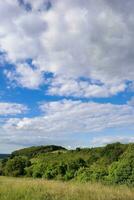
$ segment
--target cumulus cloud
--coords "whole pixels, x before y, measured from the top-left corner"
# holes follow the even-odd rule
[[[31,58],[36,66],[38,73],[36,73],[37,80],[46,72],[51,72],[61,77],[66,74],[67,77],[75,79],[83,76],[101,82],[101,86],[95,85],[87,85],[87,91],[78,87],[76,82],[74,85],[76,91],[71,92],[77,94],[79,89],[82,96],[104,96],[105,97],[113,95],[126,89],[124,85],[126,80],[133,81],[134,73],[134,69],[133,65],[134,61],[134,53],[133,49],[134,41],[133,37],[134,31],[133,27],[134,9],[133,11],[134,4],[133,0],[123,1],[114,1],[110,2],[106,0],[82,0],[84,1],[76,0],[59,0],[55,1],[51,0],[40,0],[36,1],[26,0],[21,1],[26,5],[31,5],[31,9],[28,11],[16,1],[6,0],[0,2],[0,19],[1,23],[0,27],[0,49],[7,53],[8,61],[15,63],[17,67],[16,72],[18,74],[22,77],[23,69],[18,70],[18,65],[22,64],[26,59]],[[70,84],[67,79],[66,83],[64,83],[60,90],[55,87],[49,92],[59,94],[66,90],[68,84]],[[20,78],[17,81],[19,85],[30,88],[28,84]],[[42,81],[37,81],[36,84],[32,84],[31,88],[37,88],[42,84],[46,84]],[[31,76],[28,81],[28,76],[24,74],[28,82],[31,82]],[[25,70],[29,71],[29,66],[25,66]]]
[[[77,80],[72,78],[68,78],[63,76],[64,77],[55,77],[52,81],[48,90],[48,94],[53,95],[66,96],[66,97],[70,96],[79,97],[109,97],[115,95],[120,92],[122,92],[126,89],[127,85],[124,83],[114,84],[110,85],[106,84],[100,84],[94,81],[84,80]]]
[[[79,101],[63,100],[63,101],[44,103],[40,103],[40,108],[42,112],[42,115],[37,117],[31,118],[26,117],[21,119],[17,118],[11,118],[5,121],[1,126],[2,133],[4,134],[4,137],[9,138],[19,144],[24,145],[24,142],[32,144],[36,141],[39,143],[58,143],[63,141],[67,141],[67,143],[73,141],[73,146],[77,145],[79,138],[74,142],[73,136],[78,137],[79,134],[85,134],[90,135],[106,130],[110,128],[128,128],[133,127],[134,119],[134,112],[131,106],[127,105],[114,105],[109,103],[105,104],[101,104],[92,102],[85,102]]]
[[[15,115],[24,113],[29,110],[28,109],[25,105],[14,103],[12,103],[0,102],[0,116],[6,115],[4,116],[9,115]]]
[[[43,74],[39,71],[37,70],[39,69],[34,68],[29,65],[25,63],[26,64],[22,64],[18,65],[14,71],[5,70],[5,72],[4,72],[11,82],[17,82],[20,86],[25,87],[31,89],[38,89],[39,86],[44,83]]]
[[[47,95],[58,96],[83,98],[102,97],[110,97],[129,90],[133,91],[134,75],[134,47],[134,0],[124,0],[120,1],[114,0],[53,0],[6,0],[0,2],[0,65],[2,72],[4,69],[4,75],[11,81],[8,83],[14,83],[21,87],[32,89],[40,89],[41,86],[47,84],[45,91]],[[115,105],[108,103],[104,104],[100,103],[65,100],[57,102],[42,103],[40,107],[42,114],[36,117],[14,118],[9,118],[0,123],[1,134],[1,138],[5,141],[22,145],[31,139],[31,144],[35,142],[60,140],[67,141],[70,134],[74,135],[80,133],[89,134],[103,131],[110,128],[127,127],[133,126],[134,120],[133,97],[127,104],[121,105]],[[23,113],[27,110],[26,106],[20,104],[6,103],[0,103],[0,115],[15,115]],[[46,75],[50,73],[52,73],[48,84]],[[122,141],[125,139],[119,138],[115,138]],[[106,142],[113,139],[110,137]],[[8,63],[12,65],[5,65]]]
[[[127,137],[129,136],[114,136],[116,137],[110,136],[104,136],[106,137],[102,136],[104,137],[94,137],[91,142],[92,145],[95,146],[100,146],[108,144],[117,142],[126,143],[133,143],[134,141],[134,137],[133,136],[129,137],[131,136]]]

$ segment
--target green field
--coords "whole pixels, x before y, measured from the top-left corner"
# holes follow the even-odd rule
[[[105,186],[98,183],[93,184],[89,183],[66,182],[52,181],[46,181],[42,179],[17,178],[4,177],[0,177],[0,200],[134,200],[134,188],[129,188],[126,186]]]

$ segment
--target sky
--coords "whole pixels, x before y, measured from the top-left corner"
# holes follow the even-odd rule
[[[17,149],[35,145],[47,145],[51,144],[60,145],[69,148],[101,146],[110,143],[119,141],[123,143],[134,142],[134,0],[128,0],[59,0],[0,0],[0,153],[9,153]]]

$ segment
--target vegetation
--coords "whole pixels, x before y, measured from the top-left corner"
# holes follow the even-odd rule
[[[38,179],[20,178],[0,177],[0,200],[134,200],[134,190],[133,188],[129,188],[126,186],[105,186],[99,183],[85,183],[71,182],[47,181],[42,179]]]
[[[64,147],[52,145],[48,145],[50,146],[35,146],[27,148],[21,149],[22,150],[17,150],[12,153],[11,157],[18,156],[23,156],[32,157],[38,154],[49,152],[53,152],[59,150],[66,150]]]
[[[125,184],[130,186],[134,186],[134,144],[129,144],[113,143],[115,144],[110,144],[104,147],[94,148],[86,148],[84,149],[78,148],[75,150],[66,150],[65,148],[57,146],[47,146],[35,147],[27,148],[16,151],[11,154],[10,158],[2,160],[0,166],[0,174],[3,175],[17,177],[23,176],[27,177],[40,178],[51,180],[61,180],[66,181],[71,180],[75,180],[78,182],[102,182],[106,184]]]

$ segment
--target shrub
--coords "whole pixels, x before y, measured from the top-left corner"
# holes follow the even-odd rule
[[[84,182],[91,181],[91,172],[89,168],[87,168],[83,167],[79,169],[76,174],[76,180],[81,181],[79,182]]]
[[[9,159],[6,163],[5,167],[4,168],[4,174],[7,175],[12,176],[16,176],[14,177],[25,175],[25,167],[31,166],[29,165],[31,164],[30,161],[26,158],[28,157],[15,156],[17,157],[12,158],[14,159]]]
[[[122,160],[121,160],[112,164],[109,170],[109,178],[111,181],[112,182],[120,184],[134,184],[134,160],[128,159],[127,158]]]
[[[104,166],[102,166],[98,164],[94,164],[90,167],[91,175],[91,180],[94,181],[102,181],[106,179],[104,178],[108,175],[108,171],[106,167]]]

